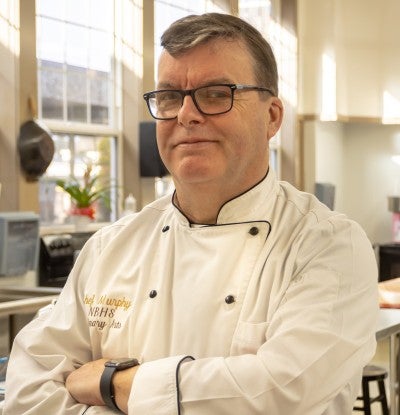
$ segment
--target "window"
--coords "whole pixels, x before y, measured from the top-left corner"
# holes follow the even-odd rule
[[[275,34],[276,32],[277,23],[271,18],[271,9],[272,5],[270,0],[239,0],[239,11],[240,17],[246,20],[258,29],[269,42],[274,52],[277,61],[279,77],[279,89],[282,89],[282,70],[281,60],[279,54],[282,50]],[[280,138],[280,132],[279,130],[275,137],[270,140],[270,162],[271,166],[275,171],[278,177],[280,176],[280,157],[281,153]]]
[[[200,14],[208,12],[229,12],[216,4],[218,1],[208,0],[199,0],[195,2],[189,2],[185,0],[155,0],[154,4],[155,26],[155,49],[155,76],[157,79],[157,70],[158,58],[161,52],[160,40],[161,36],[168,26],[178,19],[190,14]]]
[[[113,74],[114,51],[113,44],[113,1],[105,0],[37,0],[37,52],[39,91],[39,117],[45,119],[52,119],[93,124],[113,125],[113,87],[114,83]]]
[[[68,213],[71,207],[71,201],[64,191],[56,186],[56,180],[72,176],[82,181],[87,164],[91,164],[96,167],[94,173],[99,177],[98,181],[111,185],[109,196],[111,206],[116,204],[117,188],[115,184],[116,170],[116,140],[111,136],[91,136],[68,134],[52,134],[56,149],[54,158],[46,173],[41,179],[39,189],[39,199],[41,210],[41,223],[61,224],[70,222]],[[113,214],[113,210],[103,201],[99,200],[96,206],[96,222],[105,222],[116,219]]]
[[[101,179],[117,184],[117,127],[116,85],[115,72],[114,0],[36,0],[37,59],[38,77],[38,116],[52,129],[55,146],[55,156],[45,175],[40,179],[39,186],[40,216],[43,224],[59,224],[68,222],[69,217],[70,201],[68,194],[56,186],[56,179],[66,179],[72,176],[78,179],[82,178],[85,164],[93,163]],[[111,206],[99,205],[96,209],[96,221],[109,221],[117,218],[117,192],[111,191]]]

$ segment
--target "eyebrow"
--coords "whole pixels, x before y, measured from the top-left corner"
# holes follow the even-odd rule
[[[216,79],[211,79],[205,82],[203,82],[199,85],[193,89],[205,86],[220,84],[229,84],[236,83],[231,80],[232,79],[224,78],[214,78]],[[177,88],[176,86],[172,84],[167,81],[168,82],[161,82],[155,87],[158,89],[176,89],[181,90],[181,88]]]

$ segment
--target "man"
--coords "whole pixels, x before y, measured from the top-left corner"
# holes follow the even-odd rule
[[[98,232],[86,244],[54,309],[28,325],[15,340],[8,374],[5,414],[82,414],[112,413],[108,406],[133,415],[166,414],[203,415],[207,414],[336,415],[350,414],[360,383],[362,369],[374,355],[377,308],[376,264],[369,240],[357,224],[319,203],[316,198],[278,181],[269,166],[268,143],[281,126],[283,108],[278,95],[276,64],[270,46],[254,28],[234,16],[218,14],[185,17],[172,25],[161,38],[164,50],[160,58],[157,90],[144,95],[153,117],[157,119],[157,139],[162,159],[171,173],[176,189],[171,201],[170,195]],[[123,357],[121,363],[105,361]]]

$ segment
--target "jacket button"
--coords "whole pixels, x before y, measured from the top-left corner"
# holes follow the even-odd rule
[[[251,227],[249,231],[249,234],[253,236],[257,235],[259,233],[259,229],[256,227]]]
[[[163,233],[167,232],[167,231],[171,228],[167,225],[163,227],[162,230]]]
[[[229,295],[225,297],[225,301],[227,304],[231,304],[235,302],[235,297],[233,295]]]
[[[149,294],[150,299],[151,298],[155,298],[157,295],[157,291],[155,290],[151,290]]]

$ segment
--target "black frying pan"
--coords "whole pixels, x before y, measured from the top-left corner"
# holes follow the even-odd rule
[[[18,147],[20,158],[20,162],[21,168],[25,176],[28,181],[36,181],[43,175],[51,162],[54,155],[54,143],[50,133],[44,126],[40,125],[37,121],[29,120],[21,125],[18,140]]]

